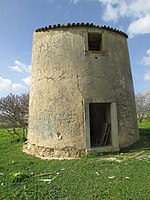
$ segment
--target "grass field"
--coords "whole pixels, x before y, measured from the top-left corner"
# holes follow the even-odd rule
[[[134,145],[132,147],[121,150],[121,152],[113,154],[105,154],[97,156],[92,156],[86,157],[76,160],[52,161],[42,160],[26,154],[22,152],[22,143],[15,142],[4,130],[0,130],[0,200],[15,199],[21,200],[23,199],[28,200],[37,199],[45,200],[49,199],[76,200],[92,200],[96,199],[103,200],[150,200],[150,150],[147,149],[150,147],[150,122],[144,122],[139,125],[140,129],[140,140]]]

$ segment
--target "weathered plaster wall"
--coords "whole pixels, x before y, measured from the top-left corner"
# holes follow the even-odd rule
[[[57,152],[66,150],[68,156],[71,156],[70,152],[71,152],[73,148],[76,156],[79,151],[83,152],[86,147],[86,135],[84,119],[85,112],[84,107],[84,99],[100,98],[105,102],[117,102],[119,141],[120,147],[127,146],[134,142],[138,139],[137,124],[135,112],[135,107],[133,86],[126,38],[123,36],[111,31],[92,28],[60,28],[42,32],[34,32],[32,63],[31,94],[30,92],[30,115],[29,124],[28,147],[30,151],[32,145],[36,149],[36,147],[55,149]],[[98,31],[103,34],[103,51],[94,55],[87,51],[87,35],[88,31]],[[58,156],[59,153],[53,153],[54,156]],[[34,150],[33,152],[38,154],[38,150]]]
[[[66,31],[60,30],[58,31],[53,31],[45,33],[34,33],[33,50],[32,75],[31,84],[30,109],[29,139],[29,142],[37,146],[41,146],[53,148],[57,151],[56,149],[62,149],[66,147],[71,149],[75,147],[79,149],[85,149],[85,144],[83,132],[83,117],[82,94],[79,87],[78,72],[80,65],[81,61],[83,58],[84,51],[81,51],[81,41],[84,48],[83,36],[80,32],[78,36],[74,33]]]

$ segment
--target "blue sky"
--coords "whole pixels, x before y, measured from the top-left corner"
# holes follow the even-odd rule
[[[77,22],[87,22],[102,25],[108,25],[123,31],[129,35],[128,43],[133,77],[134,83],[135,93],[143,93],[150,89],[150,0],[10,0],[0,0],[0,75],[0,97],[7,95],[11,92],[14,93],[19,94],[29,90],[29,89],[32,49],[32,40],[33,32],[38,28],[52,24],[63,24]]]

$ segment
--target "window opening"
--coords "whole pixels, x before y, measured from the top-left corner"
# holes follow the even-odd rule
[[[102,35],[99,33],[88,33],[88,47],[89,51],[101,51],[102,45]]]
[[[89,104],[90,124],[90,138],[91,148],[96,147],[112,145],[111,138],[111,127],[110,107],[110,103],[91,103]]]

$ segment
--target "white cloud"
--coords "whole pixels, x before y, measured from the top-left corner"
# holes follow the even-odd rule
[[[115,22],[117,21],[119,17],[126,16],[128,7],[127,8],[127,4],[126,0],[99,0],[99,1],[103,6],[104,8],[103,17],[102,17],[104,21],[108,21],[106,22],[111,21]]]
[[[148,0],[134,0],[132,1],[128,0],[129,10],[129,14],[135,18],[141,18],[143,16],[148,15],[146,14],[150,13],[150,1]]]
[[[24,85],[16,83],[13,83],[12,86],[12,90],[13,92],[17,92],[22,90],[26,88]]]
[[[21,80],[26,84],[24,85],[30,86],[30,77],[31,76],[27,77]]]
[[[146,66],[150,66],[150,47],[146,52],[146,57],[145,55],[141,61],[141,65],[142,64]],[[150,71],[146,71],[148,72],[144,75],[144,80],[146,81],[150,81]]]
[[[99,0],[99,1],[102,5],[104,7],[103,16],[103,20],[107,22],[110,21],[116,22],[121,18],[127,18],[131,20],[131,23],[130,23],[127,31],[131,37],[132,37],[137,34],[141,34],[150,33],[150,0],[107,0]]]
[[[28,87],[25,86],[25,85],[17,83],[13,83],[10,79],[6,79],[2,77],[0,77],[0,95],[4,93],[19,92],[20,92]]]
[[[143,34],[150,33],[150,14],[149,14],[145,16],[136,20],[132,21],[128,28],[127,32],[128,32],[130,37],[132,37],[137,34]]]
[[[148,0],[115,0],[99,0],[99,1],[104,7],[104,13],[103,11],[104,16],[108,17],[105,14],[108,8],[108,6],[111,7],[113,12],[115,11],[115,15],[117,15],[118,20],[121,17],[128,17],[133,18],[135,19],[140,18],[150,13],[150,1]],[[110,21],[114,21],[114,19],[112,14],[111,12],[106,14],[109,15]],[[106,20],[107,22],[107,17]],[[105,21],[105,17],[104,18]]]
[[[7,79],[0,77],[0,91],[1,91],[5,90],[3,91],[8,90],[11,88],[12,83],[10,79]]]
[[[146,53],[148,55],[144,56],[144,57],[141,62],[141,64],[148,65],[150,65],[150,48],[149,48]]]
[[[117,9],[112,6],[113,5],[110,4],[106,5],[106,9],[104,14],[103,15],[103,20],[106,21],[111,21],[111,20],[115,22],[116,22],[118,17],[118,13]]]
[[[149,81],[150,81],[150,71],[146,73],[144,77],[144,80]]]
[[[14,63],[14,65],[9,67],[12,71],[21,72],[19,73],[26,72],[30,73],[31,69],[31,65],[26,65],[26,64],[21,62],[17,60],[15,60]]]

